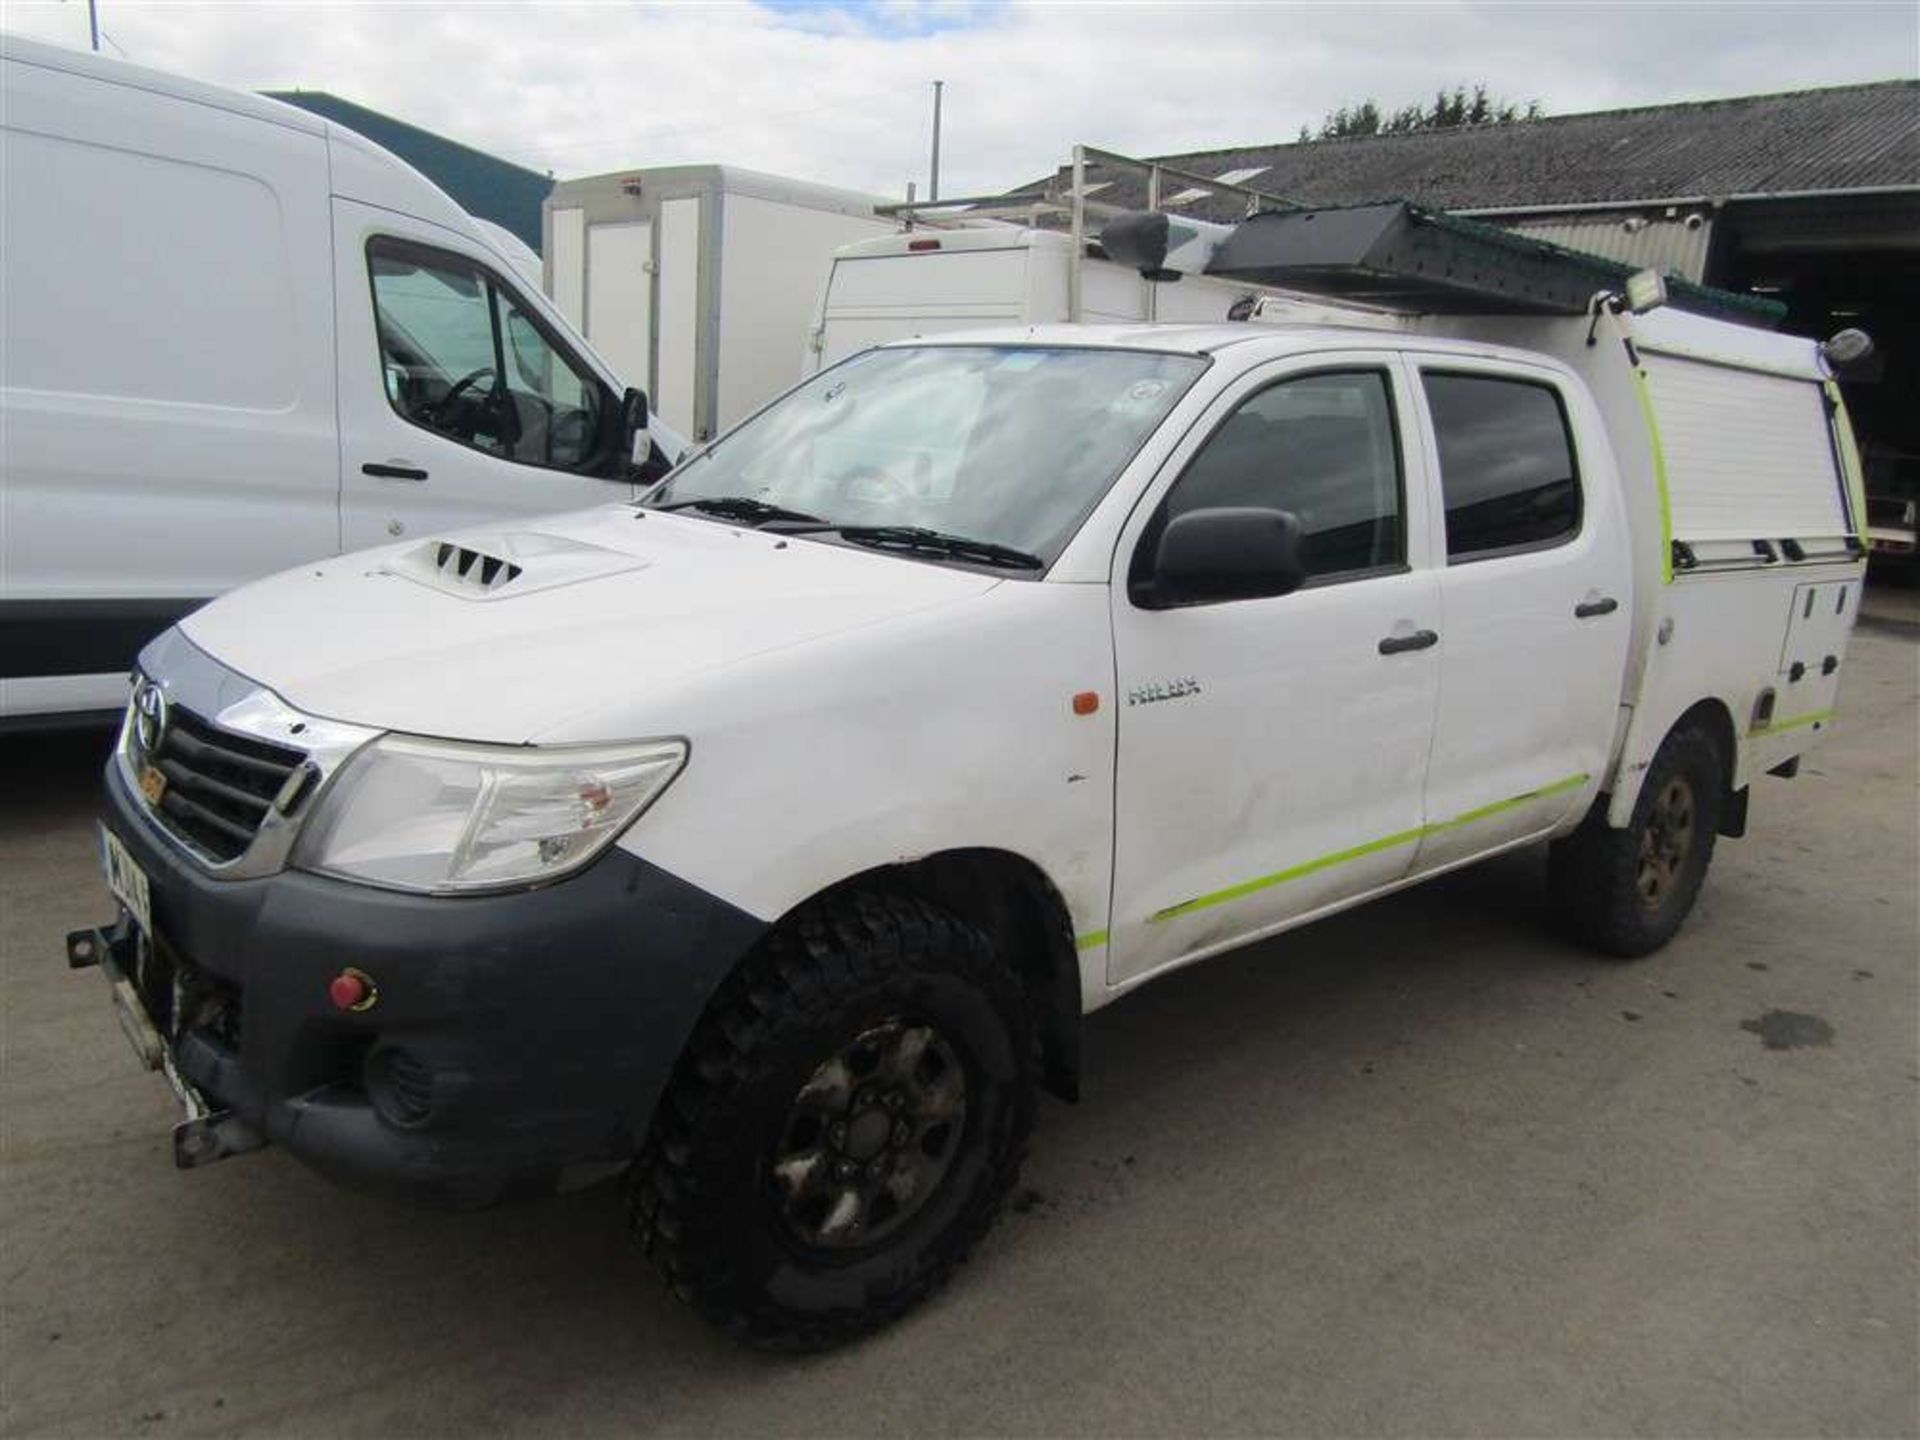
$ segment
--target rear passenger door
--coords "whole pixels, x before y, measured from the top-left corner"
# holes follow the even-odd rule
[[[1609,454],[1584,452],[1575,437],[1602,435],[1594,416],[1575,419],[1586,393],[1546,368],[1449,358],[1418,360],[1416,370],[1429,467],[1438,471],[1435,549],[1441,554],[1440,696],[1426,787],[1426,826],[1414,867],[1427,872],[1545,832],[1591,798],[1605,769],[1618,719],[1629,629],[1630,557]]]
[[[625,455],[619,453],[618,396],[515,283],[440,227],[342,199],[334,200],[337,279],[342,532],[347,550],[516,514],[537,514],[632,498]]]

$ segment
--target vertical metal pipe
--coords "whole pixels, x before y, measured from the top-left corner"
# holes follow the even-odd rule
[[[1085,145],[1076,144],[1073,150],[1071,173],[1071,246],[1069,258],[1067,320],[1075,324],[1081,319],[1082,301],[1081,290],[1083,257],[1085,246],[1084,184],[1085,180]]]
[[[932,145],[929,201],[937,201],[939,194],[942,94],[944,82],[936,79],[933,83]]]
[[[1158,164],[1149,166],[1147,200],[1147,207],[1150,212],[1158,212],[1161,200],[1161,172]],[[1142,282],[1146,290],[1145,318],[1150,322],[1157,320],[1157,299],[1159,288],[1157,284],[1142,277]]]
[[[91,47],[96,54],[100,49],[100,33],[97,15],[97,0],[88,0],[88,12],[90,29]]]

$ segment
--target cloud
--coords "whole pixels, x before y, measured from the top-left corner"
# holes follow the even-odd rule
[[[1920,11],[1910,3],[1668,5],[1651,3],[1177,4],[972,3],[968,0],[846,0],[822,6],[788,3],[629,4],[179,3],[103,0],[106,33],[136,61],[243,88],[322,88],[562,177],[650,165],[718,161],[896,196],[927,172],[932,79],[946,81],[942,192],[999,191],[1052,170],[1078,140],[1138,154],[1286,140],[1337,106],[1370,97],[1389,107],[1426,98],[1440,85],[1481,82],[1509,100],[1540,100],[1550,113],[1907,76],[1920,49]],[[7,27],[84,46],[87,22],[82,1],[6,0]]]

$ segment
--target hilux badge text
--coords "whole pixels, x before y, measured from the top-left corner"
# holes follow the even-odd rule
[[[1202,694],[1202,688],[1196,679],[1188,677],[1166,682],[1155,682],[1131,688],[1128,693],[1127,702],[1129,706],[1148,704]]]

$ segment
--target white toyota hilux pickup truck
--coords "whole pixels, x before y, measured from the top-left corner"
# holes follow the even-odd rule
[[[130,1034],[186,1105],[175,1156],[186,1167],[272,1142],[334,1177],[470,1205],[625,1168],[634,1233],[681,1297],[751,1343],[821,1346],[881,1325],[931,1291],[986,1229],[1016,1179],[1040,1087],[1075,1093],[1081,1017],[1160,974],[1520,845],[1550,842],[1552,895],[1570,933],[1615,957],[1654,950],[1683,924],[1720,836],[1741,834],[1755,778],[1787,772],[1831,722],[1864,565],[1851,445],[1816,345],[1666,309],[1632,317],[1603,297],[1588,318],[1409,321],[1395,330],[1264,325],[1021,328],[898,343],[848,358],[693,456],[641,501],[416,540],[303,566],[217,599],[148,646],[108,779],[103,843],[119,920],[69,938],[70,960],[105,968]]]

